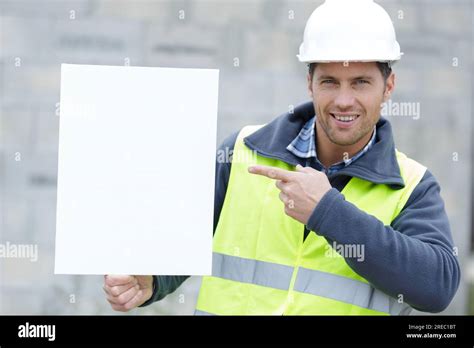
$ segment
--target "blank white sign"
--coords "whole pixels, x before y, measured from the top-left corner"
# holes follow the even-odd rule
[[[63,64],[61,68],[61,90],[55,269],[55,274],[211,275],[212,262],[212,237],[218,89],[218,70],[101,66]]]

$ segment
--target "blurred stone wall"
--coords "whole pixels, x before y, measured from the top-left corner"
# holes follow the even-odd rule
[[[296,56],[307,18],[322,1],[247,0],[237,1],[198,0],[194,1],[96,0],[72,1],[46,1],[0,0],[0,243],[38,244],[39,257],[37,262],[11,258],[0,259],[0,314],[114,314],[105,299],[102,289],[102,276],[59,276],[53,274],[54,256],[60,69],[60,63],[209,68],[220,68],[219,119],[217,143],[246,124],[264,124],[297,104],[307,101],[305,67],[298,62]],[[419,105],[419,113],[405,116],[386,115],[393,124],[398,148],[427,166],[440,181],[464,275],[468,273],[470,230],[471,155],[470,138],[472,128],[474,7],[472,1],[385,0],[377,2],[386,8],[394,22],[404,56],[396,66],[397,86],[392,102]],[[132,311],[129,315],[145,314],[192,314],[201,279],[191,278],[173,294],[162,301],[146,308]],[[444,314],[465,314],[467,306],[467,277],[464,278],[454,301]]]

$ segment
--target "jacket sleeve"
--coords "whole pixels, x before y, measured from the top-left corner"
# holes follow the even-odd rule
[[[237,136],[239,132],[235,132],[225,139],[223,143],[219,147],[216,154],[215,190],[214,205],[214,220],[213,231],[215,232],[224,200],[230,175],[231,163],[231,158]],[[164,298],[169,294],[173,293],[190,276],[167,276],[153,275],[153,292],[151,298],[141,305],[140,307],[145,307],[152,303],[160,300]]]
[[[376,288],[393,297],[403,296],[403,300],[417,310],[428,312],[439,312],[444,310],[454,297],[460,282],[460,269],[454,248],[448,220],[440,193],[440,187],[432,174],[428,170],[411,195],[404,208],[389,227],[375,217],[364,212],[351,203],[346,201],[341,193],[333,188],[321,200],[312,213],[306,225],[309,229],[326,238],[330,243],[334,242],[344,245],[364,245],[365,259],[359,262],[357,258],[345,258],[348,265],[357,273],[366,279]]]

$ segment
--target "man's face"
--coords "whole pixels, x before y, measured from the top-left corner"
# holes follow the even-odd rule
[[[379,120],[382,103],[387,100],[394,87],[394,74],[389,77],[385,85],[383,76],[375,62],[366,63],[354,62],[349,64],[337,63],[319,63],[316,67],[312,78],[308,74],[308,85],[310,96],[312,97],[317,117],[318,124],[332,143],[342,146],[354,145],[370,133],[371,134],[374,126]]]

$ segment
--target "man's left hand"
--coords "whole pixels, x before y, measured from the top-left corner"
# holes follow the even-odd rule
[[[276,181],[276,186],[281,190],[279,197],[285,206],[285,213],[289,216],[306,225],[311,214],[324,195],[332,188],[327,177],[325,174],[310,167],[303,167],[297,164],[295,172],[289,171],[274,167],[264,166],[249,166],[249,173],[265,176]]]

